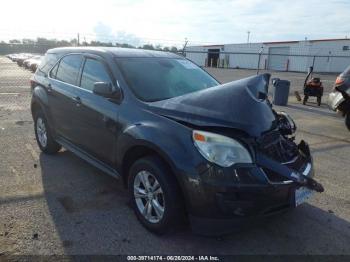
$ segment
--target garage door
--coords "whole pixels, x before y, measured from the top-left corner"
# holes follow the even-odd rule
[[[270,47],[269,50],[268,69],[272,70],[285,71],[288,59],[289,51],[290,51],[290,47]]]

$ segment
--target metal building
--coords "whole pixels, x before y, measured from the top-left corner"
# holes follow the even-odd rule
[[[292,41],[274,42],[235,44],[196,46],[188,46],[186,49],[186,57],[190,59],[201,66],[239,68],[254,69],[258,68],[281,71],[290,71],[303,72],[307,71],[308,67],[314,66],[314,72],[327,72],[338,73],[344,70],[350,63],[350,39],[320,39],[318,40]]]

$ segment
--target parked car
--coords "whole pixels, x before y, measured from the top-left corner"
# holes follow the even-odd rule
[[[40,63],[42,58],[42,56],[41,55],[38,55],[34,56],[28,59],[23,62],[23,66],[27,69],[29,69],[34,72]]]
[[[43,58],[42,56],[40,59],[37,59],[31,62],[30,69],[32,72],[35,72],[36,70],[40,65]]]
[[[346,127],[350,130],[350,66],[349,66],[338,76],[335,82],[334,89],[329,95],[328,105],[332,110],[340,112],[343,117],[345,117],[345,123]]]
[[[19,55],[18,55],[15,60],[19,66],[23,66],[24,61],[34,56],[33,54],[23,53]]]
[[[314,174],[312,157],[307,142],[295,143],[292,136],[295,130],[295,124],[287,114],[274,112],[267,98],[269,75],[259,75],[222,85],[204,70],[181,56],[165,52],[118,48],[64,48],[52,49],[47,52],[41,65],[31,79],[32,96],[31,109],[34,121],[34,128],[38,145],[45,154],[56,154],[62,146],[113,177],[121,178],[128,190],[132,206],[139,221],[152,232],[163,233],[173,228],[187,216],[194,231],[203,234],[226,234],[253,217],[262,217],[283,211],[301,204],[314,191],[323,192],[322,186],[313,179]]]
[[[22,54],[10,54],[9,57],[13,62],[16,62],[17,57],[18,57]]]

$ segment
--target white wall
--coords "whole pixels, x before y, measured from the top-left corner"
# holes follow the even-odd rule
[[[343,51],[343,46],[350,46],[350,38],[349,40],[335,41],[316,41],[312,43],[310,50],[310,55],[322,55],[328,57],[316,57],[315,62],[314,71],[317,72],[337,72],[335,73],[342,72],[350,63],[350,50],[346,51]],[[347,56],[345,57],[329,57],[327,56]]]
[[[343,71],[350,63],[350,50],[346,51],[343,51],[343,46],[350,46],[350,39],[348,40],[320,41],[305,41],[268,44],[257,43],[243,44],[229,44],[222,46],[190,46],[186,48],[186,51],[200,51],[204,53],[187,53],[186,57],[193,61],[200,66],[205,66],[205,61],[207,57],[207,53],[208,49],[221,49],[221,52],[230,52],[235,54],[226,55],[220,52],[220,60],[225,59],[225,56],[229,56],[229,67],[234,68],[257,69],[259,53],[263,46],[263,53],[268,54],[261,56],[260,64],[260,68],[264,68],[265,64],[268,65],[269,54],[269,47],[290,47],[288,71],[307,72],[309,66],[313,64],[313,56],[321,55],[328,56],[326,57],[318,57],[315,59],[314,72],[331,72],[338,73]],[[344,58],[336,58],[328,57],[330,55],[335,56],[347,56]],[[254,54],[239,54],[241,53],[256,53]],[[308,55],[312,57],[300,56],[302,55]]]
[[[204,63],[206,55],[205,53],[191,53],[191,51],[205,51],[205,49],[203,47],[199,46],[189,46],[188,48],[187,46],[185,50],[189,52],[186,52],[186,57],[195,63],[200,66],[204,66]]]
[[[224,46],[220,45],[216,46],[192,46],[186,47],[186,51],[189,51],[186,53],[186,57],[195,63],[200,66],[205,66],[205,62],[208,56],[207,51],[208,53],[208,49],[220,49],[222,53],[222,48],[224,48]],[[220,53],[220,60],[223,59],[224,59],[225,55]],[[191,53],[191,51],[199,51],[202,53]]]
[[[229,67],[233,68],[237,68],[256,69],[258,64],[258,54],[255,54],[260,52],[262,45],[261,43],[251,43],[249,44],[229,44],[224,46],[224,51],[227,52],[231,52],[236,54],[230,54],[229,55]],[[256,53],[254,54],[237,54],[238,53]]]

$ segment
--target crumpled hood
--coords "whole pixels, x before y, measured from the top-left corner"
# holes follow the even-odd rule
[[[238,129],[244,131],[254,137],[259,137],[261,133],[272,128],[275,117],[269,104],[266,98],[270,74],[264,74],[243,79],[220,85],[214,87],[165,100],[149,103],[149,110],[157,114],[180,121],[199,126],[225,127]]]

